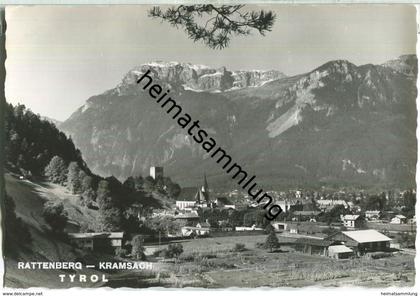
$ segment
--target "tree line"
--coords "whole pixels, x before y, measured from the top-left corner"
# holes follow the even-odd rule
[[[136,205],[144,212],[150,210],[146,201],[150,201],[152,192],[156,192],[174,198],[178,196],[181,190],[180,186],[168,177],[154,179],[149,176],[144,178],[141,176],[129,177],[122,183],[113,176],[106,178],[101,177],[92,173],[84,161],[80,152],[75,146],[71,138],[66,136],[63,132],[59,131],[55,125],[49,121],[42,118],[21,104],[16,105],[6,104],[5,116],[6,122],[6,128],[5,163],[8,170],[28,178],[45,178],[50,182],[64,186],[72,193],[79,196],[81,205],[98,211],[98,223],[84,227],[86,231],[114,231],[121,230],[129,232],[138,232],[138,228],[141,227],[138,217],[139,211],[133,210],[132,206]],[[63,232],[67,219],[67,214],[61,202],[45,203],[43,215],[44,219],[50,226],[53,232]],[[9,221],[14,221],[11,215]]]
[[[11,104],[5,104],[5,133],[6,137],[5,148],[5,164],[8,169],[14,172],[28,176],[42,176],[44,169],[53,156],[57,155],[68,161],[74,161],[85,171],[90,172],[87,166],[81,157],[81,153],[74,145],[71,139],[67,137],[64,133],[58,130],[56,126],[47,120],[42,119],[39,115],[35,114],[23,105],[19,104],[15,106]]]

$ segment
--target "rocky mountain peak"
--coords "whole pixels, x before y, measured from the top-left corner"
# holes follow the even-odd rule
[[[391,60],[383,64],[382,65],[382,66],[387,67],[393,69],[393,70],[411,77],[417,77],[418,69],[418,63],[416,55],[403,55],[397,58],[398,59]]]
[[[284,78],[284,74],[276,70],[271,70],[265,71],[261,70],[241,71],[231,71],[224,67],[214,68],[204,65],[199,65],[188,63],[175,62],[155,61],[135,67],[128,72],[123,79],[119,87],[121,91],[127,90],[127,87],[135,83],[139,76],[140,76],[148,70],[151,70],[153,76],[158,79],[171,85],[171,88],[182,90],[201,92],[223,92],[231,89],[235,89],[260,86],[268,82],[279,79]]]
[[[314,72],[322,72],[326,71],[327,74],[339,74],[344,75],[351,74],[357,69],[356,65],[346,60],[333,60],[322,65],[313,71]]]
[[[86,105],[78,109],[60,128],[70,135],[96,173],[114,175],[122,180],[128,176],[147,173],[148,167],[156,163],[164,165],[168,174],[177,178],[179,182],[189,182],[205,171],[222,180],[225,176],[186,132],[176,126],[171,117],[161,110],[135,82],[149,68],[152,76],[163,86],[180,90],[176,95],[187,112],[197,118],[208,133],[237,160],[258,173],[266,184],[295,184],[296,180],[303,180],[306,184],[324,182],[358,184],[414,184],[417,145],[415,133],[417,114],[415,105],[417,92],[415,77],[417,62],[415,56],[403,56],[382,65],[369,64],[357,66],[345,60],[331,61],[307,73],[285,78],[280,72],[255,70],[240,71],[176,62],[154,62],[141,65],[131,69],[116,88],[89,99]],[[271,173],[265,176],[261,173],[267,171]]]

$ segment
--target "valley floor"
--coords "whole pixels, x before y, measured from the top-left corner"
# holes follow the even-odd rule
[[[36,287],[62,288],[73,287],[96,287],[100,286],[141,288],[150,287],[202,287],[206,288],[251,287],[298,287],[315,286],[331,287],[354,286],[370,287],[413,286],[415,277],[414,254],[396,252],[391,257],[379,259],[362,258],[339,260],[298,252],[289,246],[290,238],[277,235],[282,246],[280,251],[271,253],[256,247],[256,243],[264,243],[266,235],[253,235],[214,237],[184,240],[179,242],[183,245],[184,252],[179,259],[170,259],[155,258],[151,255],[159,246],[148,246],[146,250],[147,257],[153,264],[153,270],[106,272],[85,268],[75,274],[106,276],[109,282],[105,283],[60,283],[58,273],[72,274],[68,271],[44,270],[17,270],[17,261],[75,261],[80,255],[70,245],[49,236],[41,216],[43,203],[51,199],[61,199],[72,220],[89,222],[94,216],[89,210],[77,206],[77,199],[54,185],[19,180],[11,175],[5,175],[7,192],[15,199],[17,214],[29,225],[32,238],[31,248],[21,252],[18,259],[5,259],[5,286],[21,288]],[[232,251],[236,243],[244,243],[246,250],[242,252]],[[102,258],[99,260],[113,260]]]
[[[254,236],[228,237],[198,239],[182,242],[184,251],[179,260],[167,261],[155,263],[156,275],[159,274],[159,281],[153,284],[168,287],[195,287],[220,288],[239,287],[243,288],[262,287],[302,287],[313,286],[334,287],[351,286],[374,287],[380,288],[392,286],[410,286],[414,285],[415,272],[413,255],[396,253],[391,257],[379,259],[362,258],[339,260],[321,256],[304,254],[287,246],[287,238],[279,236],[279,241],[286,244],[281,247],[281,251],[270,253],[255,247],[256,242],[264,242],[266,235],[258,235]],[[126,285],[136,288],[136,282],[131,276],[126,282],[120,274],[118,280],[112,281],[112,285]],[[239,242],[245,244],[247,250],[243,252],[235,252],[231,251],[234,245]]]

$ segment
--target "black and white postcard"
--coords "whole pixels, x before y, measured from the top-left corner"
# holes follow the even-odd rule
[[[415,296],[416,215],[417,107],[416,7],[412,5],[319,5],[209,3],[155,5],[8,6],[3,10],[1,74],[5,77],[2,99],[2,213],[4,288],[31,288],[89,288],[154,288],[191,289],[266,288],[303,290],[302,294],[318,295],[302,288],[331,288],[337,295],[343,287],[365,289],[375,295],[397,295],[390,292],[407,291]]]

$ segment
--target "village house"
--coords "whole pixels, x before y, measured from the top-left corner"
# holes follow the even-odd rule
[[[216,206],[220,208],[228,208],[235,209],[236,207],[236,205],[231,202],[228,198],[224,197],[217,197],[216,200]]]
[[[191,226],[185,226],[181,228],[181,232],[183,237],[189,237],[202,236],[206,236],[210,234],[210,225],[206,222],[200,222],[202,223],[197,223],[197,225],[195,227]]]
[[[339,259],[346,259],[350,257],[354,254],[353,250],[348,247],[344,245],[332,245],[328,247],[328,256],[332,258]]]
[[[328,256],[332,258],[339,259],[345,259],[350,257],[354,255],[354,251],[350,248],[346,246],[341,242],[335,240],[334,237],[329,237],[324,239],[318,238],[301,237],[297,239],[294,243],[296,250],[308,254],[313,255]]]
[[[178,201],[177,199],[176,203],[176,207],[181,210],[184,210],[193,209],[196,203],[195,201],[190,201],[182,200]]]
[[[278,232],[282,231],[286,231],[288,228],[288,224],[284,222],[274,222],[276,223],[272,223],[273,228]]]
[[[333,241],[326,240],[322,239],[312,238],[301,237],[303,238],[298,238],[295,242],[295,247],[297,251],[301,251],[307,254],[314,255],[328,256],[328,247],[332,245]]]
[[[314,221],[316,221],[316,217],[317,217],[322,213],[318,211],[294,211],[293,214],[294,218],[297,218],[297,221],[310,221],[311,219]]]
[[[179,210],[190,211],[195,207],[196,203],[195,195],[197,191],[197,187],[186,187],[182,188],[180,193],[176,199],[176,206]]]
[[[407,219],[407,223],[410,224],[416,224],[416,216],[413,216],[413,218]]]
[[[161,217],[169,216],[173,216],[175,215],[175,211],[171,210],[163,210],[157,209],[153,211],[151,215],[152,218]],[[139,220],[144,220],[144,215],[143,218],[138,216]]]
[[[209,223],[208,222],[208,221],[204,222],[201,222],[197,223],[196,227],[201,228],[209,228],[211,227]]]
[[[299,233],[298,226],[296,225],[291,225],[289,228],[289,232],[292,234],[297,234]]]
[[[397,242],[390,242],[390,249],[394,249],[399,250],[401,249],[401,244]]]
[[[326,210],[331,209],[335,206],[340,205],[344,206],[345,209],[350,209],[355,205],[351,202],[348,202],[344,200],[321,199],[320,199],[316,201],[320,209],[322,209]]]
[[[283,212],[288,212],[290,210],[291,206],[295,205],[297,203],[290,200],[277,200],[276,203],[277,204],[282,208]]]
[[[239,227],[235,227],[235,231],[262,231],[263,229],[258,227],[254,224],[250,227],[241,226]]]
[[[325,239],[336,242],[341,242],[346,246],[350,248],[358,255],[362,255],[366,253],[366,252],[385,251],[389,250],[390,246],[390,242],[392,239],[373,229],[366,230],[362,230],[344,231],[331,235]]]
[[[190,211],[192,212],[181,213],[173,217],[183,226],[191,226],[196,225],[196,224],[199,220],[199,216],[197,212],[195,211]]]
[[[374,221],[379,219],[381,214],[381,211],[377,210],[368,210],[365,212],[365,216],[367,220],[371,220]]]
[[[124,232],[102,232],[98,233],[69,233],[68,236],[71,242],[75,243],[77,245],[81,248],[86,249],[93,251],[109,251],[117,248],[121,248],[123,245]]]
[[[229,197],[233,197],[236,198],[241,197],[242,193],[237,189],[233,189],[235,190],[230,191],[228,194]]]
[[[234,231],[234,229],[230,224],[228,220],[218,220],[217,222],[218,226],[217,231],[224,231],[222,232]]]
[[[390,220],[398,214],[395,210],[390,210],[386,211],[382,211],[381,215],[381,219],[390,221]]]
[[[365,222],[363,217],[359,215],[345,215],[341,217],[343,224],[345,227],[353,229],[356,228],[360,228],[364,226]]]
[[[406,224],[407,222],[407,218],[403,215],[397,215],[391,219],[390,224]]]

